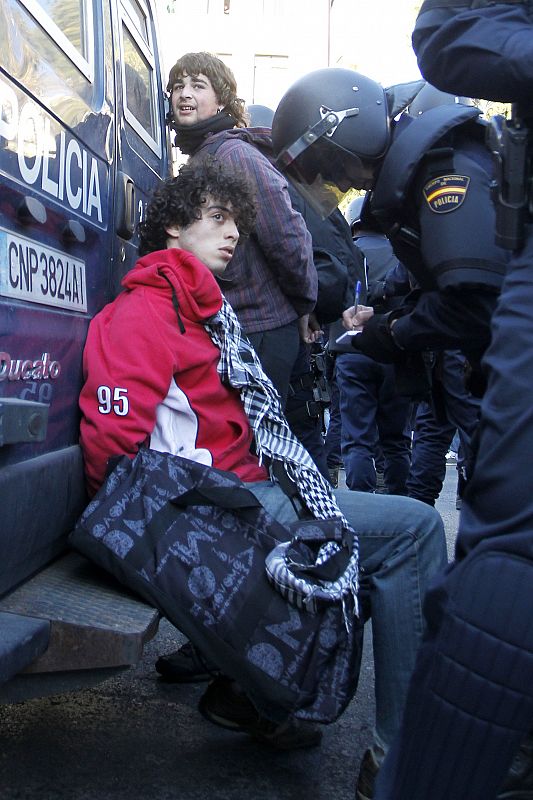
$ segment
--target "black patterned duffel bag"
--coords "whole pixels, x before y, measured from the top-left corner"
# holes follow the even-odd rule
[[[133,460],[123,457],[83,514],[70,538],[72,545],[158,609],[191,640],[209,662],[216,663],[222,673],[237,680],[263,714],[280,722],[291,714],[301,718],[326,723],[336,720],[356,692],[361,658],[363,621],[355,615],[353,541],[337,520],[303,520],[285,526],[278,523],[234,474],[149,449],[141,449]]]

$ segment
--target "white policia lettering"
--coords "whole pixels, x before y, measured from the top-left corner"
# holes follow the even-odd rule
[[[18,97],[11,87],[0,80],[0,137],[16,145],[18,164],[22,180],[29,185],[40,185],[42,191],[61,201],[66,199],[70,207],[90,218],[95,214],[98,222],[102,222],[102,205],[98,161],[73,138],[67,139],[63,130],[52,131],[53,120],[48,116],[32,101],[28,100],[20,107]],[[51,177],[55,172],[56,178]]]
[[[460,199],[458,195],[447,195],[433,201],[435,206],[439,207],[446,204],[451,203],[455,204],[459,203]]]

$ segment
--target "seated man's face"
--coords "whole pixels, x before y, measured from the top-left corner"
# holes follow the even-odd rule
[[[176,80],[172,88],[171,103],[174,116],[176,123],[180,125],[191,125],[205,120],[217,114],[220,104],[209,78],[200,73],[196,76],[183,75]]]
[[[223,274],[233,254],[239,238],[239,233],[234,218],[231,204],[222,202],[207,195],[202,207],[202,217],[186,227],[171,226],[167,228],[167,247],[179,248],[190,252],[203,262],[214,275],[219,275]]]

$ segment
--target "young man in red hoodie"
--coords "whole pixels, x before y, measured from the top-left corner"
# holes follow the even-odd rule
[[[374,755],[379,759],[399,725],[407,685],[422,632],[422,600],[429,578],[447,561],[442,523],[434,509],[409,498],[338,490],[335,497],[309,455],[291,433],[281,410],[279,398],[214,278],[224,272],[240,235],[252,229],[255,203],[247,181],[229,167],[209,157],[182,167],[177,178],[166,182],[154,195],[141,228],[141,258],[123,281],[124,291],[92,320],[84,354],[85,383],[79,400],[82,412],[81,437],[90,492],[94,493],[103,482],[109,458],[123,454],[134,455],[142,445],[237,473],[273,516],[283,523],[297,520],[295,508],[264,464],[282,462],[297,489],[300,505],[314,517],[345,517],[358,534],[361,569],[370,598],[376,679],[376,725]],[[321,730],[293,719],[280,725],[258,715],[250,701],[227,679],[220,676],[211,683],[199,704],[203,716],[225,728],[246,733],[281,750],[318,744]]]
[[[134,455],[141,444],[233,472],[247,482],[268,478],[266,471],[250,453],[252,433],[237,391],[222,385],[217,370],[220,353],[203,326],[222,308],[222,294],[214,277],[223,273],[233,254],[241,231],[246,234],[253,224],[255,207],[252,193],[246,182],[215,166],[183,169],[177,184],[169,182],[152,198],[148,221],[141,228],[141,258],[123,281],[124,291],[95,318],[90,327],[84,355],[86,381],[79,400],[82,412],[81,435],[89,492],[95,492],[104,478],[108,457],[117,454]],[[223,200],[209,192],[209,184],[213,184]]]

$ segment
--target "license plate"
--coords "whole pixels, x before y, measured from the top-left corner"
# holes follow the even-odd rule
[[[71,255],[43,245],[26,237],[17,235],[10,231],[0,228],[0,295],[14,299],[82,312],[87,311],[85,262],[75,258]]]

